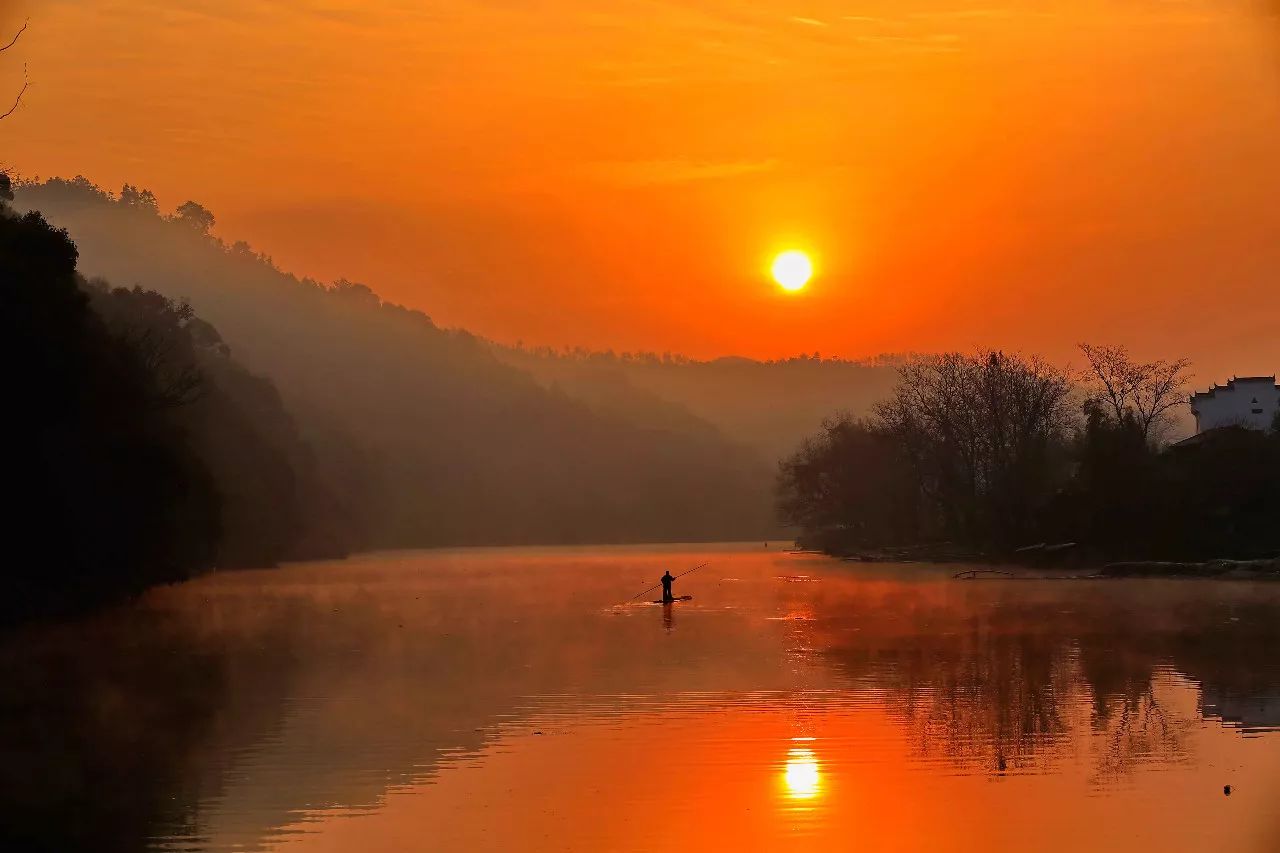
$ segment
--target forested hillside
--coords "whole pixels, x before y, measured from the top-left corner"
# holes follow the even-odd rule
[[[0,359],[6,366],[6,415],[0,422],[6,457],[4,485],[8,496],[4,530],[10,556],[0,570],[8,593],[0,607],[0,626],[34,617],[70,612],[136,593],[155,583],[179,580],[206,569],[268,565],[290,557],[342,555],[352,544],[350,529],[318,476],[311,454],[271,383],[235,363],[215,329],[189,308],[150,290],[117,288],[78,275],[76,247],[65,232],[51,226],[37,213],[15,215],[8,177],[0,173]]]
[[[67,229],[80,251],[80,271],[125,286],[139,286],[187,304],[214,327],[237,362],[274,382],[314,461],[317,493],[326,496],[315,513],[340,518],[356,548],[453,544],[714,539],[763,536],[773,530],[768,493],[773,461],[734,442],[696,416],[656,404],[650,412],[607,410],[540,383],[526,372],[497,358],[487,344],[462,331],[440,329],[427,315],[385,302],[365,285],[342,281],[327,285],[290,275],[242,242],[229,245],[211,235],[214,215],[192,201],[165,216],[150,193],[128,186],[114,196],[83,180],[52,180],[18,188],[16,207],[41,210],[51,222]]]

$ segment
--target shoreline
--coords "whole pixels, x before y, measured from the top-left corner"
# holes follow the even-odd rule
[[[807,547],[797,542],[797,551],[826,555],[845,562],[971,564],[988,567],[958,574],[969,574],[971,579],[984,574],[990,579],[1019,576],[1000,572],[996,567],[1010,567],[1034,574],[1048,571],[1069,572],[1072,579],[1098,578],[1195,578],[1241,580],[1280,580],[1280,556],[1251,559],[1216,558],[1205,560],[1109,560],[1082,552],[1075,543],[1041,544],[1017,549],[1010,553],[997,555],[958,548],[948,543],[864,550]],[[1031,574],[1021,577],[1037,577]]]

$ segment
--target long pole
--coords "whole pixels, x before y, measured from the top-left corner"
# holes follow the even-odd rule
[[[661,582],[630,598],[627,603],[651,592],[661,586]],[[709,563],[703,563],[695,567],[676,576],[672,579],[677,579],[709,565]]]

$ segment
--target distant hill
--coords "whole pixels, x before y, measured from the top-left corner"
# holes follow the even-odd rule
[[[804,437],[816,432],[823,419],[841,411],[857,416],[868,414],[875,403],[887,397],[896,380],[897,357],[889,356],[863,362],[803,355],[783,360],[759,361],[734,356],[705,361],[648,353],[605,353],[577,350],[531,349],[494,345],[494,350],[503,361],[526,370],[548,386],[558,387],[604,410],[659,412],[665,403],[668,418],[697,417],[773,462],[792,452]]]
[[[42,211],[51,222],[68,229],[80,251],[82,272],[127,287],[137,285],[185,301],[217,328],[239,363],[273,381],[316,457],[318,471],[368,548],[481,543],[592,542],[761,538],[776,531],[771,508],[772,460],[725,437],[723,428],[660,383],[634,382],[647,395],[567,380],[555,387],[539,376],[466,332],[441,329],[423,313],[385,302],[368,287],[342,280],[328,285],[288,274],[243,242],[228,245],[208,233],[214,216],[192,202],[164,216],[149,193],[127,186],[116,196],[79,177],[20,186],[14,206]],[[695,398],[701,393],[694,382],[684,393]]]

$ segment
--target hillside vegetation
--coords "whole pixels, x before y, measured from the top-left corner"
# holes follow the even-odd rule
[[[768,499],[772,463],[694,415],[655,405],[652,412],[608,410],[541,383],[525,371],[496,357],[486,343],[463,331],[441,329],[422,313],[386,302],[365,285],[342,281],[326,284],[290,275],[244,243],[227,244],[212,235],[213,215],[193,201],[165,216],[150,193],[128,186],[115,196],[82,179],[54,180],[19,187],[15,207],[39,210],[76,241],[82,273],[155,292],[190,307],[216,329],[236,362],[273,382],[312,456],[319,490],[335,502],[322,510],[341,519],[350,548],[486,543],[560,543],[761,537],[774,530]]]

